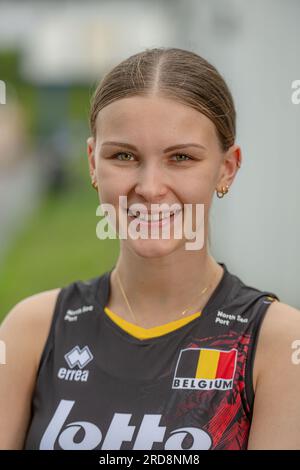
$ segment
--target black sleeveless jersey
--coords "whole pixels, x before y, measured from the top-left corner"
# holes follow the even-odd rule
[[[275,294],[247,286],[236,276],[230,273],[224,263],[219,263],[224,269],[223,276],[204,309],[189,317],[149,329],[141,328],[126,321],[106,307],[110,292],[110,271],[87,281],[76,281],[62,288],[59,293],[49,334],[40,361],[32,402],[31,418],[25,442],[24,449],[94,449],[101,450],[126,449],[159,450],[246,449],[252,417],[254,399],[253,382],[253,365],[258,336],[262,321],[271,302],[279,299]]]

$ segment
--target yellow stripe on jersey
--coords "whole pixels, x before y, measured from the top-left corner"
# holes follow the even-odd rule
[[[144,328],[133,324],[125,320],[118,315],[112,311],[107,307],[105,307],[104,310],[107,315],[121,328],[131,335],[141,340],[161,336],[165,334],[175,330],[181,327],[190,322],[201,315],[202,311],[199,311],[194,314],[178,320],[172,321],[168,323],[155,327],[149,328]]]
[[[210,379],[215,379],[216,375],[220,353],[219,351],[209,350],[201,350],[199,353],[199,358],[197,366],[196,374],[195,378]]]

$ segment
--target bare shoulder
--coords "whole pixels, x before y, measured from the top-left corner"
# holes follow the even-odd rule
[[[269,449],[283,450],[300,448],[300,409],[299,405],[300,387],[300,376],[299,372],[300,358],[300,311],[292,306],[276,301],[269,306],[261,326],[257,347],[257,374],[255,386],[255,395],[252,420],[248,443],[248,449],[254,450]]]
[[[22,449],[23,447],[29,422],[32,396],[36,379],[36,375],[42,352],[48,336],[58,294],[61,289],[57,288],[30,296],[17,303],[6,316],[0,327],[0,343],[5,346],[5,360],[0,365],[1,369],[0,380],[0,449]]]
[[[56,288],[50,290],[44,291],[25,298],[16,304],[5,317],[0,328],[0,337],[4,337],[8,340],[12,335],[15,339],[19,333],[23,336],[26,334],[29,341],[31,337],[35,353],[33,359],[37,367],[42,350],[48,335],[54,311],[56,301],[61,288]]]
[[[300,346],[300,311],[292,306],[278,301],[275,301],[269,306],[262,323],[258,339],[253,373],[254,391],[256,388],[257,382],[262,374],[269,368],[271,363],[279,356],[284,360],[291,360],[292,354],[295,348]]]

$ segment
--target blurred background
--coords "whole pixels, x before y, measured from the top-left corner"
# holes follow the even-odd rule
[[[243,159],[242,166],[230,191],[222,200],[214,198],[211,214],[211,253],[249,285],[276,293],[282,301],[300,309],[299,269],[300,261],[299,247],[300,233],[298,185],[300,165],[300,107],[291,102],[291,82],[300,78],[300,2],[296,0],[152,0],[42,1],[0,1],[0,81],[5,84],[5,101],[0,98],[0,319],[21,299],[40,291],[64,285],[77,279],[88,279],[111,269],[118,256],[119,244],[117,240],[98,240],[95,231],[99,219],[96,215],[97,195],[90,184],[86,153],[86,140],[89,134],[88,119],[90,98],[97,83],[107,71],[126,57],[149,47],[177,47],[194,51],[209,60],[225,78],[233,94],[237,111],[237,142],[241,146]]]

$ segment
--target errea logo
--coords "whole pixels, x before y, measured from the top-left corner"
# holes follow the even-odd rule
[[[83,369],[93,358],[93,356],[91,352],[88,347],[88,346],[83,347],[85,348],[80,349],[79,346],[75,346],[73,349],[64,356],[70,368],[74,368],[77,364],[80,369]]]
[[[89,374],[89,370],[81,370],[93,359],[93,355],[87,345],[81,349],[77,344],[70,352],[66,353],[64,357],[70,369],[60,368],[57,375],[59,379],[70,381],[82,381],[86,382],[88,378]]]

